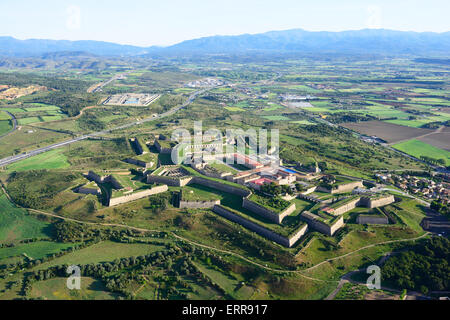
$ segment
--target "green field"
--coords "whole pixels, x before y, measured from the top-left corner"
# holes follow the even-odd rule
[[[75,246],[71,243],[60,243],[48,241],[38,241],[30,243],[17,245],[13,247],[4,248],[0,249],[0,265],[4,259],[8,259],[14,257],[26,257],[30,259],[40,259],[49,255],[57,253],[62,250]]]
[[[13,127],[11,123],[11,121],[7,120],[1,120],[0,123],[0,136],[9,132]]]
[[[428,123],[432,122],[431,120],[427,120],[424,119],[420,120],[388,120],[384,122],[386,122],[410,127],[419,128]]]
[[[43,111],[49,111],[56,110],[60,110],[60,107],[52,105],[41,104],[37,103],[32,103],[34,104],[24,105],[24,109],[28,112]],[[27,107],[30,106],[32,107]]]
[[[26,118],[18,119],[18,124],[21,125],[25,125],[27,124],[41,122],[41,119],[38,117],[28,117]]]
[[[5,120],[10,120],[11,118],[11,116],[7,113],[5,112],[0,110],[0,121]]]
[[[195,184],[194,184],[187,186],[183,187],[182,192],[183,194],[182,199],[188,201],[208,201],[217,200],[221,198],[222,197],[218,194],[214,192],[215,190],[210,188]],[[223,195],[226,196],[226,194]]]
[[[233,174],[236,174],[238,171],[223,163],[217,162],[213,162],[215,163],[208,163],[208,167],[209,166],[216,169],[221,172],[229,172]]]
[[[70,167],[70,165],[67,160],[67,158],[60,149],[55,149],[35,156],[15,163],[8,166],[7,169],[9,171],[25,171],[29,170],[52,169],[62,169]]]
[[[393,145],[394,148],[411,155],[417,158],[424,156],[431,157],[437,159],[444,159],[447,166],[450,165],[450,152],[433,146],[418,140],[413,139],[411,140]]]
[[[46,116],[40,116],[40,117],[44,122],[60,120],[64,118],[64,116],[60,115],[50,115]]]
[[[413,199],[409,199],[405,197],[401,197],[402,201],[394,206],[392,205],[388,207],[388,210],[393,210],[397,216],[401,219],[402,222],[412,229],[419,233],[424,233],[423,229],[420,225],[422,221],[426,216],[425,211],[422,204],[419,203]],[[399,207],[402,210],[398,210]]]
[[[211,268],[199,263],[195,263],[196,267],[205,275],[209,278],[215,283],[216,283],[224,290],[235,299],[248,299],[253,293],[255,289],[248,287],[244,286],[240,288],[240,282],[236,279],[229,276],[220,271]]]
[[[309,120],[300,120],[296,121],[292,121],[292,123],[303,125],[316,125],[316,123],[308,121]]]
[[[234,112],[240,112],[245,111],[244,109],[237,107],[225,107],[226,110]]]
[[[50,237],[51,233],[51,228],[50,224],[39,220],[30,215],[23,209],[15,207],[7,198],[8,197],[0,192],[0,243],[8,243],[24,239]]]
[[[81,290],[69,290],[67,287],[67,278],[56,278],[38,282],[34,284],[30,293],[29,297],[33,299],[56,300],[113,300],[117,298],[116,294],[107,291],[107,290],[102,282],[93,278],[85,277],[81,277]]]
[[[20,108],[5,108],[4,110],[8,111],[13,114],[16,113],[24,113],[25,111],[24,109]]]
[[[264,116],[264,118],[272,121],[281,121],[290,120],[290,118],[283,116]]]
[[[272,111],[284,108],[283,106],[277,104],[269,103],[270,107],[266,108],[264,108],[264,111]]]
[[[80,265],[84,264],[97,263],[112,261],[119,258],[145,255],[162,249],[164,247],[150,244],[135,244],[121,243],[110,241],[104,241],[85,248],[81,249],[40,265],[35,268],[40,269],[45,269],[53,266],[67,264],[75,264]]]

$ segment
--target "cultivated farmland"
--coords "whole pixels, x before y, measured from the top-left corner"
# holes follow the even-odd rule
[[[407,127],[395,124],[388,123],[380,121],[368,121],[364,122],[358,122],[346,123],[342,125],[345,127],[366,135],[371,136],[376,136],[390,143],[395,143],[400,141],[407,140],[422,136],[433,132],[434,130],[429,129],[415,128]]]

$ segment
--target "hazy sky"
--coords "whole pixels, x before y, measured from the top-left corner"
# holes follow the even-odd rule
[[[450,30],[450,1],[445,0],[272,0],[99,0],[0,0],[0,36],[13,36],[20,39],[38,38],[43,39],[99,40],[144,46],[173,44],[184,40],[219,34],[228,35],[300,28],[313,31],[336,31],[369,28],[382,28],[400,30],[445,32]]]

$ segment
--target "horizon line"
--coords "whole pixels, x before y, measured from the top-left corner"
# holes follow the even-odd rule
[[[140,45],[110,41],[104,40],[84,39],[76,40],[62,39],[40,38],[25,38],[25,39],[9,35],[0,35],[0,38],[12,38],[16,40],[23,41],[41,40],[42,41],[56,41],[79,42],[84,42],[88,41],[95,42],[101,42],[120,45],[125,46],[130,46],[139,48],[146,49],[153,47],[166,48],[187,41],[202,39],[213,37],[231,37],[247,35],[261,35],[274,32],[299,31],[303,31],[313,33],[339,33],[357,31],[364,31],[368,30],[381,31],[389,31],[409,33],[425,33],[442,34],[449,33],[450,30],[441,32],[433,31],[424,31],[404,30],[400,30],[384,28],[373,28],[351,29],[347,29],[339,31],[317,30],[309,30],[301,28],[290,28],[292,29],[275,30],[271,30],[262,32],[252,33],[226,34],[218,34],[191,38],[179,41],[172,44],[166,45]]]

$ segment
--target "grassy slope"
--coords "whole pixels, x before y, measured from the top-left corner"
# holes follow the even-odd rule
[[[411,140],[393,145],[393,147],[399,150],[409,154],[415,157],[420,158],[420,156],[426,156],[438,159],[445,159],[446,165],[450,165],[450,152],[433,146],[418,140],[413,139]]]
[[[48,237],[51,231],[50,224],[36,219],[28,214],[24,209],[17,208],[7,199],[5,195],[0,195],[0,243],[16,241],[21,239]]]
[[[81,281],[81,290],[68,290],[66,283],[68,278],[56,278],[35,283],[33,286],[29,298],[37,298],[47,300],[108,300],[115,299],[116,295],[107,291],[103,283],[99,280],[82,276]]]
[[[60,243],[53,242],[47,241],[40,241],[26,244],[15,245],[17,246],[9,248],[4,248],[0,249],[0,262],[4,259],[20,256],[25,256],[29,257],[33,259],[40,259],[48,255],[60,252],[62,250],[74,246],[74,244]]]
[[[12,126],[11,121],[7,120],[0,120],[0,136],[8,132],[12,129]]]
[[[38,155],[21,161],[10,165],[6,168],[10,171],[25,171],[29,170],[52,169],[61,169],[68,168],[70,165],[67,160],[67,157],[63,153],[62,149],[56,149]]]
[[[128,244],[109,241],[103,241],[103,242],[90,246],[90,247],[79,250],[41,265],[35,268],[41,269],[45,269],[52,266],[66,264],[85,264],[112,261],[118,258],[145,255],[161,249],[161,246],[146,244]]]

